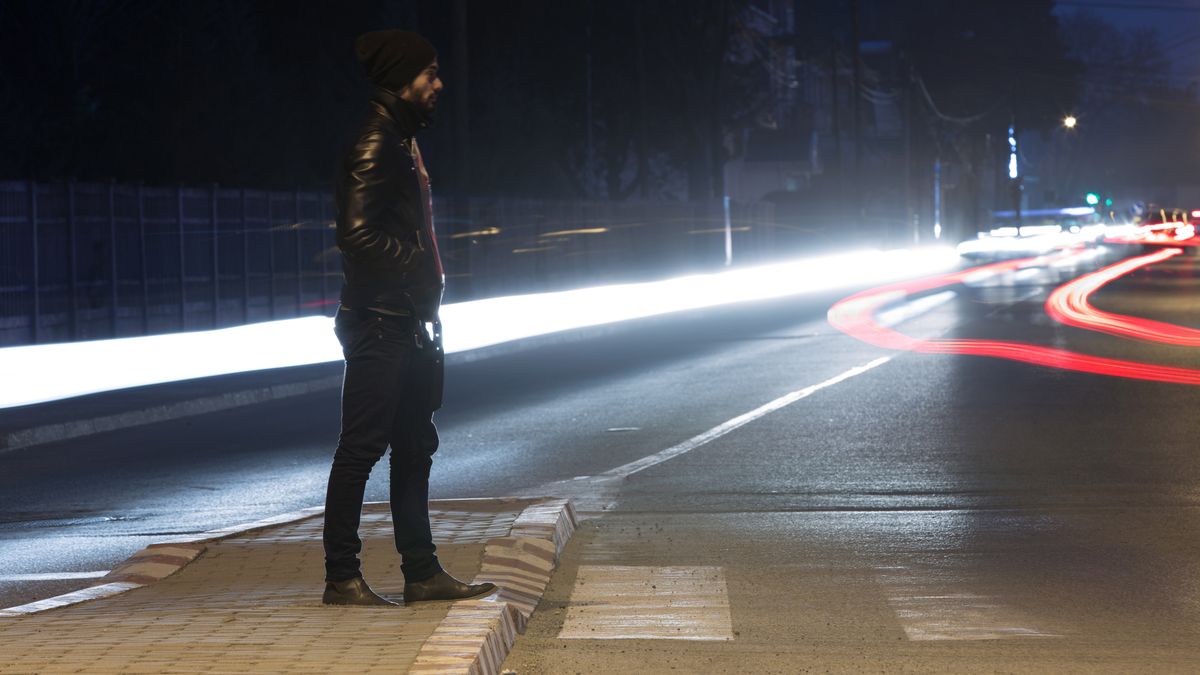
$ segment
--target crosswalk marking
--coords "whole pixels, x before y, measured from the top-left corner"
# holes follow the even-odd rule
[[[1036,626],[1032,619],[997,596],[974,593],[960,580],[947,581],[916,568],[898,566],[877,568],[878,580],[884,589],[888,600],[909,640],[918,641],[951,640],[997,640],[1001,639],[1061,637]]]
[[[565,639],[663,639],[686,640],[733,640],[728,592],[723,569],[719,567],[580,566],[577,576],[566,619],[558,637]]]

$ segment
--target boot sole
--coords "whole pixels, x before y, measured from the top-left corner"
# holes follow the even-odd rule
[[[490,589],[484,590],[477,593],[469,595],[446,598],[425,598],[417,600],[412,600],[404,599],[405,606],[415,603],[428,602],[449,602],[480,597],[489,595],[500,589],[497,586]]]

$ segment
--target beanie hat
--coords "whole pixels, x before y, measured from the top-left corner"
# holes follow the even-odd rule
[[[382,30],[365,33],[356,39],[355,48],[357,59],[363,67],[367,78],[375,85],[395,92],[399,91],[409,84],[438,57],[436,50],[430,42],[415,32],[399,30]]]

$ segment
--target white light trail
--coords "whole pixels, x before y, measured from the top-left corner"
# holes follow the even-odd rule
[[[568,291],[487,299],[446,305],[441,310],[448,355],[551,333],[695,309],[880,283],[949,270],[958,264],[958,256],[951,247],[916,250],[864,251],[643,283],[605,286]],[[307,317],[207,331],[84,342],[0,348],[0,409],[114,390],[211,376],[337,361],[342,357],[328,317]]]
[[[998,254],[1028,256],[1042,255],[1057,250],[1093,244],[1105,238],[1128,231],[1124,226],[1107,226],[1100,224],[1090,224],[1077,228],[1077,231],[1062,231],[1060,226],[1024,226],[1019,229],[1011,226],[996,228],[987,233],[980,233],[977,239],[963,242],[957,246],[958,254],[965,256],[982,256]]]

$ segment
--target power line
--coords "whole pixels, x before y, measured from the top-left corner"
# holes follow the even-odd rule
[[[922,94],[924,99],[933,113],[939,118],[945,121],[963,125],[972,123],[986,117],[999,108],[1001,104],[997,103],[992,109],[975,115],[959,117],[946,115],[940,111],[934,102],[928,90],[922,77],[914,73],[913,79],[917,84]]]

